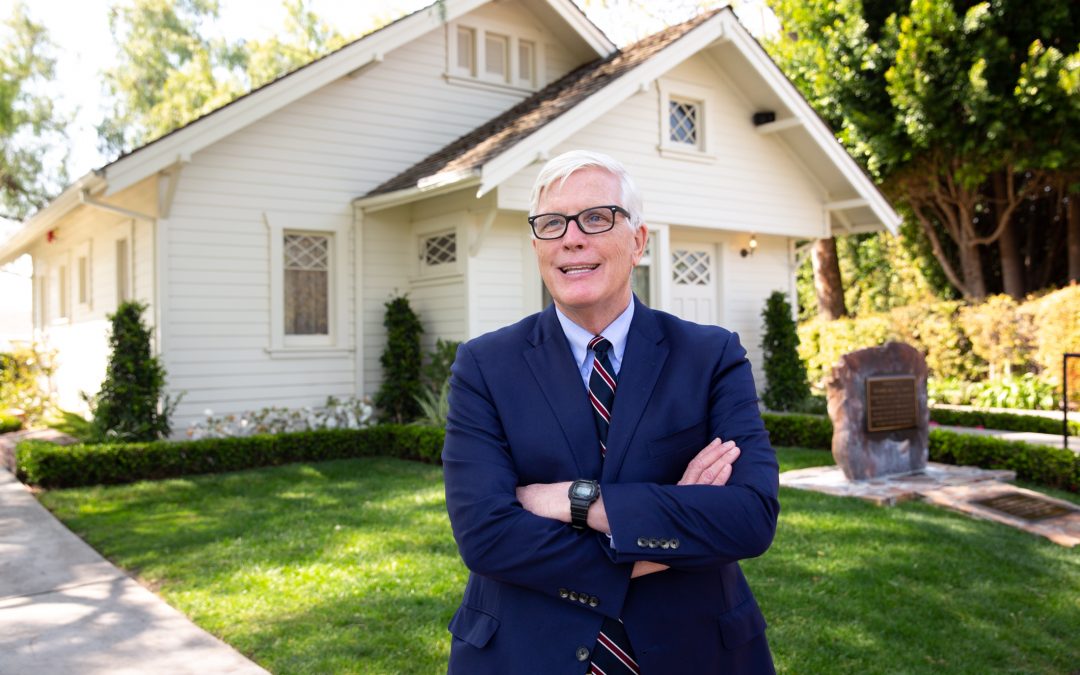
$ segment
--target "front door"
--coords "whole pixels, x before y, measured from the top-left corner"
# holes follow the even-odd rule
[[[717,253],[715,244],[687,243],[673,242],[671,244],[671,263],[672,279],[671,296],[673,313],[682,318],[701,324],[715,325],[717,321],[716,309],[717,287],[716,260]]]

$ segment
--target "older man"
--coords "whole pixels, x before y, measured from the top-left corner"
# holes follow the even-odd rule
[[[778,511],[778,466],[760,417],[750,366],[736,335],[718,327],[697,325],[645,307],[631,294],[631,273],[644,252],[648,235],[639,194],[623,165],[600,153],[573,151],[552,159],[541,171],[534,186],[529,217],[538,267],[555,305],[514,325],[469,341],[458,350],[451,381],[450,412],[443,455],[447,505],[456,541],[470,575],[462,603],[448,627],[453,635],[449,671],[455,673],[574,673],[773,672],[763,617],[736,561],[762,554],[772,542]]]

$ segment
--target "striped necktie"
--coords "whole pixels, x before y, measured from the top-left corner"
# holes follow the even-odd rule
[[[617,381],[608,353],[612,346],[608,340],[601,336],[595,336],[588,342],[588,348],[594,352],[593,368],[589,381],[589,398],[592,405],[602,456],[606,456],[606,446]],[[625,628],[620,620],[605,617],[596,645],[593,650],[589,673],[597,675],[638,674],[639,670]]]

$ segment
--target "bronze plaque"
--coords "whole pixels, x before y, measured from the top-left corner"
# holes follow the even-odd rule
[[[876,376],[866,378],[867,428],[869,432],[885,431],[915,428],[918,423],[918,400],[916,394],[916,379],[914,375],[901,375],[897,376]]]
[[[1029,521],[1041,520],[1069,514],[1072,510],[1057,503],[1022,493],[1007,493],[981,500],[975,500],[974,503]]]

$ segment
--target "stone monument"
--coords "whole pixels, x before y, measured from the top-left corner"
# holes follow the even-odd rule
[[[828,410],[833,426],[832,454],[848,480],[865,480],[886,476],[909,474],[925,470],[928,461],[929,415],[927,396],[927,366],[921,353],[909,345],[897,342],[847,353],[834,368],[827,384]]]

